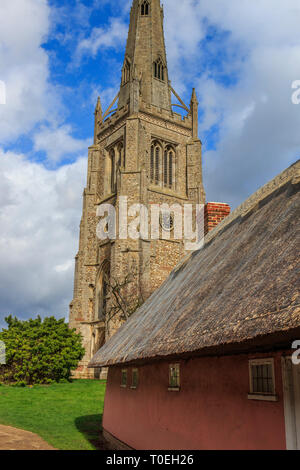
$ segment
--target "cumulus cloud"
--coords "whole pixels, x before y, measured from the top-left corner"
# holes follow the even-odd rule
[[[48,57],[45,51],[41,46],[48,33],[50,25],[49,20],[49,8],[47,0],[34,1],[36,0],[1,0],[0,7],[1,26],[0,31],[0,79],[6,84],[6,105],[0,107],[0,142],[4,143],[30,131],[36,123],[46,117],[47,112],[53,113],[59,106],[55,88],[50,86],[48,80],[49,76]]]
[[[4,151],[0,149],[0,231],[0,328],[6,314],[13,313],[23,318],[36,314],[47,315],[52,314],[62,317],[68,315],[68,305],[72,297],[73,261],[78,245],[79,225],[82,201],[82,190],[85,184],[87,160],[80,157],[76,162],[53,171],[47,170],[41,165],[29,162],[24,155]]]
[[[177,3],[184,21],[180,22],[178,12],[173,0],[165,0],[166,24],[166,37],[171,75],[177,87],[185,93],[193,80],[196,86],[202,115],[200,121],[200,136],[204,144],[204,178],[208,199],[227,201],[234,207],[262,185],[297,159],[300,153],[300,107],[291,104],[292,81],[300,78],[300,5],[298,0],[263,0],[259,2],[234,0],[200,0],[183,0]],[[213,132],[217,132],[214,148],[207,149],[207,142],[212,140]]]
[[[0,106],[0,143],[9,145],[22,135],[30,136],[32,131],[42,122],[46,122],[34,136],[34,151],[45,151],[48,160],[56,163],[65,157],[77,157],[79,153],[86,149],[90,142],[89,140],[76,139],[72,134],[72,129],[70,125],[64,125],[63,87],[54,86],[51,82],[49,58],[46,51],[41,45],[46,41],[52,27],[51,20],[51,11],[48,0],[12,0],[0,0],[0,15],[2,19],[0,31],[0,83],[4,83],[6,104]],[[78,14],[84,10],[84,6],[78,3]]]
[[[72,136],[72,129],[70,125],[63,125],[63,126],[56,128],[43,127],[39,132],[35,134],[33,138],[35,151],[41,151],[45,152],[49,161],[55,163],[59,162],[62,158],[71,157],[74,159],[80,152],[86,151],[88,146],[92,144],[91,139],[77,139]]]
[[[109,48],[116,49],[123,45],[128,33],[128,27],[122,18],[112,18],[109,25],[106,27],[96,27],[92,30],[90,35],[86,38],[82,39],[79,43],[76,50],[75,57],[76,60],[79,61],[84,57],[88,56],[95,57],[100,49],[107,49]]]

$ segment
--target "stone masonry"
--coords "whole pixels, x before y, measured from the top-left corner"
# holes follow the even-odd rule
[[[202,166],[201,143],[198,137],[198,103],[194,89],[188,108],[173,89],[169,80],[163,28],[163,11],[159,0],[134,0],[131,11],[129,31],[123,68],[120,90],[113,105],[103,114],[99,98],[95,112],[95,131],[94,144],[89,148],[87,185],[83,193],[83,209],[80,227],[79,250],[76,258],[73,300],[70,305],[70,327],[82,333],[86,353],[74,377],[89,378],[99,377],[99,372],[86,368],[90,359],[109,337],[117,330],[124,320],[121,311],[113,316],[106,314],[113,306],[112,285],[122,284],[128,273],[134,272],[133,280],[122,290],[122,301],[139,304],[148,298],[154,290],[158,288],[185,253],[183,241],[175,238],[171,230],[168,237],[162,232],[156,241],[149,236],[135,240],[121,238],[100,240],[95,233],[99,219],[95,213],[101,204],[113,204],[118,217],[120,197],[128,197],[128,207],[132,204],[142,204],[149,208],[154,204],[205,204],[205,195],[202,179]],[[186,112],[185,118],[175,112],[171,101],[173,94]],[[220,213],[220,219],[228,214],[228,209]],[[129,222],[136,218],[128,216]]]

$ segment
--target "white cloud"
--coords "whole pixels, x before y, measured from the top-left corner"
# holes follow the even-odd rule
[[[196,71],[196,65],[199,61],[201,52],[199,46],[200,41],[205,38],[205,28],[201,21],[201,18],[197,8],[195,8],[195,0],[185,0],[176,2],[176,8],[174,8],[174,0],[164,1],[165,20],[164,25],[166,41],[167,55],[169,70],[169,76],[179,93],[189,92],[186,87],[187,78],[190,74],[189,65],[190,65],[194,74]],[[182,62],[186,63],[184,67],[181,66]]]
[[[75,57],[78,61],[85,57],[95,57],[100,49],[112,48],[114,49],[118,48],[123,45],[128,33],[128,27],[126,23],[120,18],[112,18],[108,27],[96,27],[92,30],[90,35],[86,38],[81,40],[78,45],[76,50]]]
[[[46,170],[43,166],[27,161],[25,156],[10,152],[3,152],[0,148],[0,228],[0,296],[1,300],[0,311],[0,323],[3,327],[4,316],[12,312],[22,317],[49,314],[60,316],[68,316],[68,305],[72,297],[73,269],[73,261],[78,245],[79,224],[82,204],[81,195],[85,183],[87,160],[81,157],[76,163],[62,167],[55,171]]]
[[[0,31],[0,79],[6,83],[6,105],[0,106],[0,142],[4,143],[30,131],[36,123],[50,114],[55,115],[59,108],[59,104],[55,90],[48,82],[49,75],[48,56],[41,46],[48,33],[50,25],[49,20],[50,9],[46,0],[1,0],[0,7],[1,26]]]
[[[39,132],[35,134],[33,138],[35,151],[44,151],[47,155],[49,161],[58,162],[64,157],[69,156],[75,157],[81,152],[87,151],[88,146],[92,144],[91,139],[77,139],[72,136],[72,128],[68,125],[63,125],[63,126],[56,128],[43,127]]]
[[[255,2],[251,0],[233,0],[229,3],[224,0],[214,0],[214,2],[207,0],[201,0],[197,8],[200,13],[202,18],[208,18],[210,22],[232,33],[232,35],[244,41],[252,47],[261,47],[262,43],[274,47],[280,46],[284,43],[296,44],[299,40],[300,36],[299,23],[300,16],[298,0],[286,0],[283,2],[280,0],[262,0]]]
[[[300,107],[291,103],[291,86],[293,81],[300,78],[300,0],[263,0],[259,1],[247,0],[202,0],[198,2],[191,0],[183,0],[177,4],[184,19],[180,25],[178,11],[174,6],[174,0],[165,0],[166,38],[171,76],[179,90],[186,92],[192,81],[196,84],[202,115],[200,123],[200,137],[206,145],[205,135],[216,126],[220,127],[215,149],[204,153],[204,182],[209,200],[223,200],[235,206],[298,158],[300,153]],[[237,77],[236,83],[228,87],[220,77],[220,72],[230,78]],[[210,40],[201,42],[210,31]]]

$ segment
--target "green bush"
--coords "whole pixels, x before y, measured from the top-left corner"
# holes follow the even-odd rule
[[[26,321],[22,321],[9,315],[5,320],[9,328],[0,331],[0,341],[4,341],[6,349],[6,365],[0,365],[0,382],[27,385],[38,384],[49,384],[69,379],[71,370],[76,369],[78,363],[82,358],[84,354],[81,335],[70,329],[63,319],[58,320],[53,317],[42,319],[38,316],[37,319],[31,319]]]
[[[11,385],[13,386],[18,387],[26,387],[26,382],[24,381],[17,381],[19,382],[15,382]]]

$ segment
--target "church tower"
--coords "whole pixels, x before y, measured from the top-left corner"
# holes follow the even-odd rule
[[[108,110],[103,113],[99,97],[95,111],[95,125],[94,144],[89,148],[87,184],[83,194],[83,210],[80,228],[79,250],[76,259],[73,301],[70,306],[70,326],[81,332],[86,353],[84,358],[75,374],[76,377],[94,377],[94,371],[86,368],[89,360],[130,314],[158,288],[185,253],[184,241],[175,238],[170,218],[168,227],[164,227],[164,220],[160,217],[161,229],[157,240],[149,235],[134,239],[117,235],[114,239],[99,239],[96,234],[99,221],[97,209],[104,204],[111,204],[119,215],[120,204],[127,198],[128,209],[132,204],[142,204],[150,210],[150,206],[164,203],[170,205],[205,204],[205,196],[202,179],[201,142],[198,137],[198,103],[194,89],[189,107],[184,103],[171,86],[168,69],[163,27],[163,11],[159,0],[133,0],[130,17],[130,24],[119,92]],[[185,118],[174,111],[176,105],[185,111]],[[175,95],[177,105],[171,104]],[[135,219],[129,213],[128,221]]]

